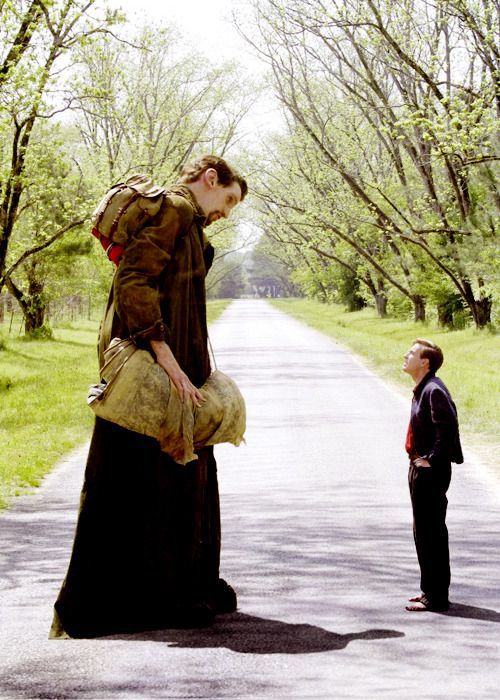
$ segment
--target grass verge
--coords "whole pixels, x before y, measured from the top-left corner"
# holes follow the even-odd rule
[[[473,450],[500,475],[498,448],[498,418],[500,414],[500,369],[498,360],[500,356],[500,338],[489,330],[478,331],[472,328],[450,332],[431,324],[410,322],[394,319],[380,319],[372,308],[356,312],[347,312],[343,307],[336,305],[325,305],[315,301],[299,299],[272,300],[276,307],[340,342],[362,358],[365,363],[410,399],[412,385],[410,377],[401,371],[403,355],[417,337],[427,338],[437,343],[443,350],[445,361],[439,375],[450,389],[458,409],[462,435]]]
[[[55,328],[53,340],[29,340],[7,336],[0,331],[0,508],[5,508],[10,498],[30,487],[37,486],[59,458],[89,437],[93,423],[93,415],[86,405],[87,387],[99,379],[96,346],[98,321],[80,321],[63,328]],[[230,302],[226,300],[209,301],[207,309],[209,323],[215,321]]]

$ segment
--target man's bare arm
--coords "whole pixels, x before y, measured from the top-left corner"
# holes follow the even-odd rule
[[[182,401],[184,401],[189,398],[197,408],[205,401],[205,400],[200,392],[191,382],[185,372],[181,369],[170,348],[164,341],[155,340],[151,340],[150,344],[156,356],[158,364],[162,367],[170,378],[176,389]]]

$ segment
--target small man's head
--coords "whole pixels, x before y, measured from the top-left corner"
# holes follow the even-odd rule
[[[224,159],[211,155],[204,155],[193,163],[183,168],[179,182],[185,184],[191,189],[206,217],[206,226],[221,218],[228,218],[233,208],[245,198],[248,188],[245,179],[230,167]]]
[[[411,347],[404,356],[403,371],[411,375],[414,380],[418,381],[422,378],[429,372],[436,373],[443,363],[443,354],[441,349],[435,344],[430,341],[423,339],[416,339]]]

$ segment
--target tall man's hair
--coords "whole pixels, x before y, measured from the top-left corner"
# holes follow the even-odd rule
[[[422,339],[416,339],[413,344],[418,344],[421,346],[420,357],[429,361],[429,371],[435,373],[442,366],[444,358],[442,350],[434,343],[428,340]]]
[[[234,181],[239,184],[241,191],[241,202],[244,199],[248,191],[248,186],[245,179],[241,175],[231,168],[225,160],[215,155],[203,155],[191,164],[186,164],[181,171],[180,183],[191,183],[197,181],[205,170],[211,168],[215,169],[217,173],[218,181],[223,187],[229,187]]]

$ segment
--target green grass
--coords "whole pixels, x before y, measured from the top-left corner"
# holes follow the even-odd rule
[[[450,332],[431,324],[416,323],[394,319],[380,319],[371,308],[349,314],[339,305],[325,305],[311,300],[293,299],[272,301],[276,307],[335,339],[350,349],[383,378],[410,397],[412,385],[411,378],[401,371],[403,355],[417,337],[427,338],[437,343],[443,350],[445,361],[439,375],[450,389],[458,408],[462,434],[473,449],[488,463],[495,464],[495,444],[498,440],[500,408],[500,337],[487,330],[479,331],[472,328]],[[500,474],[497,453],[496,465]]]
[[[30,487],[37,486],[59,458],[90,437],[94,416],[85,403],[88,386],[98,380],[98,367],[96,349],[98,321],[80,321],[54,330],[54,340],[29,340],[7,335],[8,325],[0,326],[0,508],[5,507],[11,497]],[[208,302],[208,320],[212,323],[229,304],[229,300],[217,300]]]
[[[97,380],[98,370],[95,347],[98,322],[80,322],[77,327],[55,330],[54,340],[44,341],[8,340],[6,349],[0,351],[0,507],[5,506],[8,498],[27,486],[36,486],[58,458],[88,437],[93,422],[92,415],[85,402],[88,385]]]
[[[217,299],[215,300],[209,300],[207,304],[207,316],[209,324],[215,321],[223,312],[232,301],[231,299]]]

